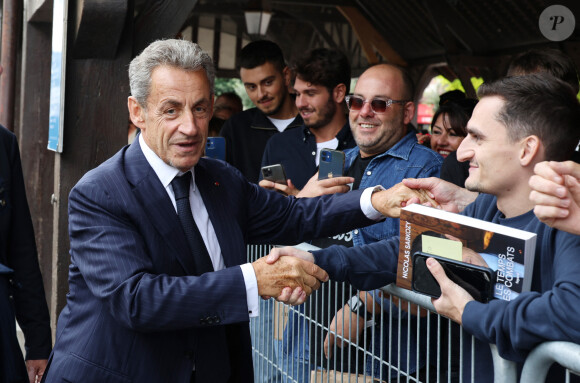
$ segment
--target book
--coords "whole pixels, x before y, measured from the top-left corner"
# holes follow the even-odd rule
[[[418,251],[459,261],[469,264],[487,267],[494,271],[494,298],[502,299],[507,301],[515,299],[521,292],[530,291],[537,234],[438,209],[417,204],[413,204],[402,209],[400,219],[400,242],[396,286],[412,290],[413,263],[412,258],[414,253]]]

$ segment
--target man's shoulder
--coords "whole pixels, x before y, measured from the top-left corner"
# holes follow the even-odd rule
[[[294,142],[298,140],[302,141],[302,139],[306,137],[305,134],[304,129],[306,129],[304,125],[294,128],[286,129],[282,132],[278,134],[273,135],[268,141],[268,146],[274,145],[285,144],[289,142]]]
[[[240,127],[248,127],[257,119],[259,120],[266,119],[266,116],[258,108],[254,107],[243,111],[234,115],[227,120],[224,124],[223,129],[236,129]]]

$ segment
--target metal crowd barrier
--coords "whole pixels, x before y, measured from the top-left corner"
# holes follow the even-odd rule
[[[359,334],[344,325],[344,313],[341,317],[343,325],[336,328],[344,337],[328,329],[336,313],[357,290],[347,284],[330,281],[326,283],[300,306],[287,306],[271,299],[260,303],[260,316],[250,320],[255,383],[306,383],[329,382],[337,383],[404,382],[464,382],[464,369],[474,365],[473,361],[477,358],[473,346],[470,352],[464,352],[464,342],[473,340],[471,336],[465,336],[458,325],[435,313],[429,297],[390,284],[374,294],[376,305],[371,320],[362,323],[365,329]],[[543,382],[551,365],[556,362],[567,368],[567,382],[574,371],[580,371],[580,345],[563,342],[548,342],[537,347],[527,358],[522,371],[520,382]],[[510,383],[518,381],[516,364],[499,357],[495,345],[490,345],[494,364],[495,383]],[[248,245],[248,262],[268,254],[273,245]],[[335,344],[330,348],[333,356],[326,358],[324,342],[329,331],[344,343],[342,348]],[[471,369],[469,382],[478,382]],[[314,247],[301,243],[300,248],[308,250]]]

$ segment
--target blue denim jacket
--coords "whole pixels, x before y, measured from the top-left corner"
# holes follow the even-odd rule
[[[438,178],[443,158],[434,151],[418,143],[414,132],[410,132],[396,144],[384,153],[377,156],[370,161],[361,180],[360,189],[373,186],[380,185],[387,189],[397,184],[405,178],[422,178],[434,176]],[[353,230],[353,245],[358,246],[376,242],[399,234],[399,219],[389,218],[384,221],[367,227]],[[345,171],[349,169],[359,153],[359,147],[345,150]]]

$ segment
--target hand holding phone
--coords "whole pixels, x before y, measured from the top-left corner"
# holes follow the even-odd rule
[[[343,176],[344,168],[345,156],[344,152],[338,150],[326,149],[322,149],[320,153],[319,170],[319,174],[318,179],[321,180],[330,178]]]
[[[439,262],[445,271],[447,277],[464,289],[476,300],[485,303],[489,301],[493,296],[494,283],[495,283],[493,270],[489,268],[475,265],[468,264],[443,257],[421,252],[414,252],[413,258],[412,290],[438,299],[441,295],[440,286],[429,270],[426,264],[427,258],[434,258]]]
[[[287,184],[287,180],[284,168],[282,164],[275,164],[273,165],[265,166],[261,168],[262,176],[263,179],[277,183],[285,185]]]

